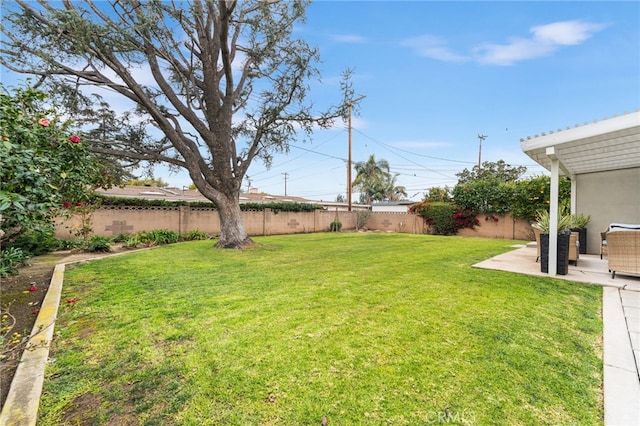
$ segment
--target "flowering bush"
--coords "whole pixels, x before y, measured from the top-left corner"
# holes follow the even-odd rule
[[[2,218],[0,225],[0,242],[10,245],[20,234],[50,226],[53,220],[61,211],[60,207],[66,208],[88,201],[96,186],[105,186],[105,174],[99,162],[77,134],[70,132],[70,123],[60,119],[53,108],[45,104],[46,94],[30,88],[16,88],[10,93],[0,84],[0,130],[1,134],[0,151],[0,183],[0,214]]]
[[[430,233],[438,235],[453,235],[463,228],[473,228],[479,224],[475,213],[469,210],[459,208],[454,203],[440,202],[420,202],[411,206],[409,211],[422,217]]]

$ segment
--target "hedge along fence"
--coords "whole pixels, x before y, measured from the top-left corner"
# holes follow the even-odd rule
[[[96,209],[91,218],[92,235],[113,237],[122,234],[129,234],[157,229],[165,229],[183,234],[197,230],[213,236],[220,233],[220,224],[217,210],[210,207],[200,207],[192,205],[171,205],[149,206],[123,205],[104,205]],[[268,207],[260,210],[242,210],[242,216],[246,232],[251,236],[319,232],[328,231],[331,223],[337,220],[341,222],[343,231],[355,230],[359,212],[321,210],[316,208],[309,211],[285,211]],[[480,225],[473,229],[461,229],[457,235],[494,238],[530,240],[534,237],[530,226],[526,221],[512,219],[510,215],[488,218],[478,215]],[[369,230],[385,232],[396,232],[418,234],[425,234],[428,230],[422,218],[414,214],[404,213],[369,212],[369,218],[364,227]],[[56,238],[73,238],[83,222],[78,214],[69,219],[59,218],[56,229]]]

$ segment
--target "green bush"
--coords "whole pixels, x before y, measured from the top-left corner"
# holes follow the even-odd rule
[[[141,239],[139,235],[131,235],[122,243],[124,243],[124,247],[129,248],[137,248],[138,246],[142,244],[142,243]]]
[[[146,232],[141,232],[139,235],[140,241],[148,245],[162,245],[176,243],[181,240],[181,236],[179,233],[165,229],[159,229]]]
[[[131,236],[131,235],[126,233],[122,233],[112,237],[112,242],[117,243],[125,243]]]
[[[21,249],[26,254],[32,256],[38,256],[50,252],[58,250],[60,248],[61,244],[59,240],[55,238],[53,228],[50,226],[43,226],[26,232],[18,236],[15,241],[10,244],[10,247]]]
[[[99,236],[92,236],[89,240],[85,249],[86,251],[91,252],[111,252],[111,239],[107,237]]]
[[[480,224],[475,217],[476,213],[472,211],[461,208],[452,203],[444,202],[420,202],[410,206],[410,212],[414,213],[422,217],[426,225],[428,225],[427,231],[435,235],[453,235],[457,233],[459,229],[466,228],[472,228]]]
[[[29,257],[29,256],[22,251],[22,249],[14,247],[9,247],[0,251],[0,277],[4,278],[10,275],[15,275],[17,272],[17,267],[25,264]]]
[[[453,191],[453,197],[454,203],[462,209],[482,213],[486,215],[503,215],[512,210],[516,188],[515,182],[505,182],[498,179],[489,179],[467,182],[456,186]]]
[[[541,210],[548,210],[550,202],[550,176],[536,176],[529,179],[517,182],[513,202],[511,206],[512,213],[514,218],[521,218],[531,222],[535,221],[537,212]],[[569,178],[561,178],[559,181],[559,197],[561,205],[569,202],[571,190],[571,183]]]
[[[341,222],[336,220],[336,221],[331,222],[329,226],[329,230],[332,232],[340,232],[342,227],[342,223]]]
[[[70,240],[63,239],[59,239],[58,241],[57,239],[58,246],[57,250],[67,250],[71,249],[80,248],[83,246],[83,241],[78,239]]]
[[[194,208],[216,208],[215,202],[207,201],[188,202],[186,201],[173,201],[158,199],[128,198],[123,197],[99,196],[100,201],[102,206],[144,206],[174,207],[187,206]],[[272,202],[268,203],[243,203],[239,205],[242,211],[255,210],[261,211],[268,208],[276,211],[299,212],[310,212],[319,209],[323,209],[322,205],[306,203],[286,202]]]
[[[192,230],[194,231],[191,231],[185,235],[185,239],[189,241],[201,240],[205,240],[209,238],[207,234],[201,231],[197,230]]]

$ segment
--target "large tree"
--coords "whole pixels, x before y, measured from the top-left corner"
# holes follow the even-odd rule
[[[471,182],[491,180],[494,179],[503,182],[512,182],[518,180],[527,170],[525,166],[512,166],[508,164],[503,160],[499,160],[496,162],[483,162],[481,168],[474,166],[471,170],[465,169],[455,175],[458,177],[458,184],[463,184]]]
[[[239,199],[241,184],[252,161],[260,157],[268,163],[275,152],[287,151],[289,142],[301,132],[307,135],[317,126],[329,126],[333,118],[344,114],[344,104],[353,94],[349,84],[343,83],[345,100],[321,113],[313,113],[311,104],[306,101],[310,79],[318,77],[318,50],[292,35],[294,23],[305,18],[306,1],[272,0],[268,1],[196,0],[179,2],[126,0],[73,2],[69,0],[59,2],[17,0],[5,7],[1,29],[4,34],[0,62],[11,70],[57,80],[79,92],[87,85],[105,88],[131,101],[139,113],[161,132],[162,138],[153,140],[137,132],[132,137],[94,138],[94,149],[99,152],[145,162],[162,162],[187,170],[197,189],[217,205],[222,227],[218,247],[240,247],[251,243],[242,223]]]

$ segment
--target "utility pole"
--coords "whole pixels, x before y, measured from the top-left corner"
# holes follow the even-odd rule
[[[347,176],[347,193],[348,211],[352,211],[352,181],[351,177],[352,161],[352,139],[351,135],[352,125],[352,104],[365,98],[367,96],[363,95],[356,99],[348,101],[348,153]]]
[[[281,174],[284,175],[284,180],[285,184],[284,189],[284,195],[287,196],[287,179],[289,174],[286,172]]]
[[[478,171],[480,171],[481,167],[481,157],[482,141],[487,138],[487,135],[478,134],[479,143],[479,147],[478,166]]]

